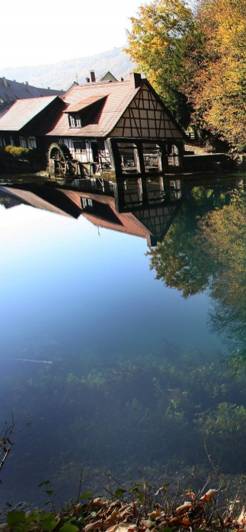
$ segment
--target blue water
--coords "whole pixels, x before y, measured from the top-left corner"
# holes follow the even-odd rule
[[[158,480],[163,469],[183,470],[195,466],[208,470],[210,466],[204,452],[203,441],[205,436],[214,450],[213,458],[223,473],[245,473],[245,459],[234,463],[231,439],[231,405],[245,407],[244,386],[246,377],[243,362],[239,380],[225,368],[229,358],[243,351],[242,340],[228,338],[226,326],[218,331],[211,320],[219,301],[211,286],[211,278],[215,279],[220,270],[214,256],[209,256],[208,280],[194,294],[184,297],[184,288],[165,279],[165,275],[158,279],[151,252],[146,239],[98,227],[81,215],[77,220],[21,203],[10,208],[0,207],[1,252],[0,257],[0,312],[1,334],[0,367],[0,421],[8,423],[12,415],[14,420],[13,448],[1,473],[0,491],[2,503],[22,500],[34,502],[42,500],[42,490],[37,486],[42,480],[49,479],[61,501],[74,495],[81,467],[86,473],[85,483],[100,491],[105,470],[114,472],[123,483],[127,477],[135,479],[149,474]],[[177,237],[177,255],[179,247],[179,232],[171,233],[180,222],[190,201],[185,199],[161,245],[171,238],[173,242]],[[228,439],[224,454],[219,451],[221,435],[215,429],[218,412],[229,420],[222,436]],[[192,209],[196,203],[201,217],[229,205],[231,200],[206,207],[194,197]],[[181,238],[189,241],[198,228],[191,212],[194,227]],[[240,411],[241,437],[245,436],[244,411]],[[208,415],[212,425],[210,442],[207,432]],[[224,414],[217,408],[225,402],[228,408]],[[201,239],[195,246],[199,256],[199,247],[205,244]],[[192,249],[189,261],[194,261]],[[169,262],[175,264],[175,255]]]

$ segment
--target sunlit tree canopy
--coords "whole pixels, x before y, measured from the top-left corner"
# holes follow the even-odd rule
[[[140,7],[138,16],[132,19],[132,26],[128,39],[128,53],[140,69],[147,77],[183,124],[186,126],[192,109],[192,123],[201,130],[206,130],[225,141],[231,146],[244,150],[246,143],[246,0],[197,0],[193,10],[182,0],[155,0]]]

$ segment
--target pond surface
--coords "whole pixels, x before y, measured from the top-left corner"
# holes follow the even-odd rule
[[[49,479],[60,502],[77,494],[80,473],[83,469],[85,487],[100,491],[105,484],[105,475],[109,470],[121,482],[146,478],[160,482],[168,475],[200,472],[206,476],[213,469],[228,475],[246,474],[245,439],[246,433],[246,204],[243,179],[227,178],[200,184],[182,184],[182,196],[172,210],[153,207],[145,211],[122,214],[120,219],[106,207],[93,212],[87,209],[74,217],[48,203],[42,205],[32,198],[2,189],[0,196],[0,228],[1,240],[0,273],[1,292],[0,305],[1,341],[0,364],[0,422],[14,421],[13,448],[1,473],[1,503],[23,501],[33,503],[46,500],[39,483]],[[160,240],[156,246],[150,245],[156,235]]]

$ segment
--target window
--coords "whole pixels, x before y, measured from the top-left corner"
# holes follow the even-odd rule
[[[121,161],[121,166],[122,172],[126,174],[129,173],[135,173],[139,172],[139,160],[137,146],[133,143],[127,143],[119,142],[118,145],[119,153]]]
[[[77,115],[69,115],[69,124],[71,128],[81,128],[82,126],[81,121],[81,117]]]
[[[172,145],[169,147],[168,160],[168,165],[171,167],[179,167],[180,163],[179,156],[179,150],[177,146],[176,145]]]
[[[36,139],[35,137],[28,137],[27,141],[28,147],[28,148],[33,149],[37,148]]]
[[[150,143],[145,143],[141,146],[143,146],[143,154],[145,169],[146,172],[153,173],[157,172],[162,170],[161,151],[160,146],[156,144]]]
[[[1,137],[0,140],[0,146],[3,147],[7,145],[8,144],[6,136],[5,137]]]
[[[92,199],[86,197],[82,197],[81,200],[81,205],[83,209],[90,208],[94,207],[93,206],[93,202]]]
[[[21,136],[19,138],[19,142],[21,147],[27,148],[27,142],[25,138]]]
[[[70,127],[75,127],[75,120],[73,116],[69,115],[69,121]]]
[[[76,152],[78,151],[79,152],[85,149],[86,149],[86,145],[85,141],[73,141],[73,146]]]

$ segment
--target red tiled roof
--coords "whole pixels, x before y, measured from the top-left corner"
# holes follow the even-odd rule
[[[53,101],[58,97],[56,96],[47,96],[43,97],[23,99],[19,99],[8,108],[0,117],[0,131],[19,131],[50,104]]]
[[[100,95],[102,96],[97,95],[99,96],[93,96],[85,98],[78,102],[79,103],[69,105],[64,112],[67,113],[77,112],[81,111],[86,108],[94,104],[95,103],[100,101],[105,98],[105,95]]]
[[[11,187],[4,187],[4,191],[5,190],[16,197],[20,198],[24,202],[31,206],[41,210],[45,210],[57,214],[65,216],[71,216],[67,212],[60,208],[56,206],[39,196],[35,193],[31,191],[23,189]]]
[[[86,125],[81,128],[76,128],[70,129],[67,114],[63,111],[56,124],[48,133],[49,136],[70,136],[102,137],[106,137],[117,123],[122,114],[139,90],[139,87],[135,88],[131,79],[123,82],[95,83],[88,83],[82,86],[78,85],[72,86],[62,98],[67,105],[67,112],[76,106],[81,105],[82,101],[87,101],[92,98],[95,101],[100,98],[106,98],[102,113],[101,114],[98,123]]]
[[[81,208],[81,197],[86,197],[98,202],[108,205],[115,216],[118,219],[119,223],[115,222],[113,223],[94,213],[84,211],[82,214],[88,221],[99,227],[143,238],[148,238],[151,233],[149,229],[132,213],[119,213],[115,206],[115,201],[114,197],[89,193],[67,189],[60,189],[63,193],[66,196],[76,205]]]
[[[84,85],[73,85],[62,97],[54,96],[34,98],[17,100],[0,118],[0,131],[19,131],[50,104],[56,99],[62,102],[60,112],[57,108],[56,118],[49,125],[45,124],[46,135],[53,137],[69,137],[106,138],[114,128],[127,108],[144,84],[149,85],[147,80],[136,79],[137,74],[135,74],[128,79],[122,82],[104,82],[88,83]],[[88,123],[81,127],[70,127],[67,114],[70,112],[76,112],[93,105],[104,99],[101,111],[96,115],[97,123]],[[179,137],[183,135],[180,129]]]
[[[54,193],[56,190],[60,195],[64,195],[74,206],[81,210],[81,215],[93,224],[99,227],[127,234],[143,238],[148,238],[151,232],[133,213],[119,213],[116,209],[115,204],[115,200],[112,196],[101,195],[78,191],[70,189],[58,189],[52,189]],[[39,195],[38,190],[34,191],[15,187],[4,187],[4,190],[19,198],[24,202],[36,208],[59,214],[66,216],[72,216],[71,213],[60,206],[60,196],[58,196],[59,206],[58,206],[50,200],[44,198]],[[83,212],[81,208],[81,197],[86,197],[98,202],[109,206],[112,212],[118,220],[118,222],[113,223],[102,217],[88,212]]]
[[[146,228],[144,226],[132,213],[123,213],[119,216],[118,214],[121,224],[115,224],[103,219],[96,215],[88,212],[82,213],[85,218],[93,224],[99,227],[110,230],[123,233],[130,235],[135,236],[142,238],[148,238],[151,232]]]

